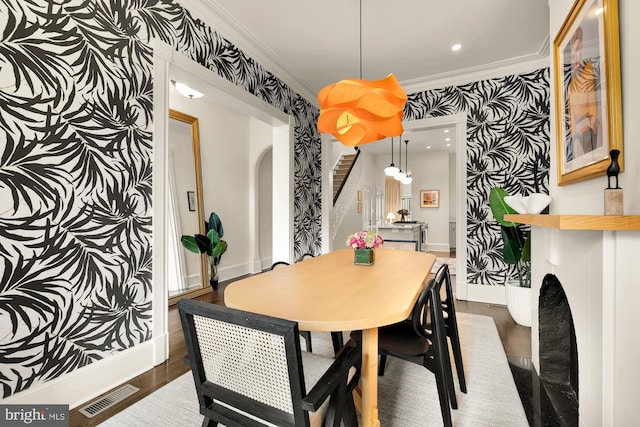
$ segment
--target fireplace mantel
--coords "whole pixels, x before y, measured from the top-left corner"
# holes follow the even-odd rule
[[[539,343],[538,300],[543,279],[547,273],[553,273],[561,282],[568,299],[574,322],[578,349],[579,403],[579,425],[589,427],[598,426],[633,425],[637,417],[635,396],[637,391],[637,380],[640,376],[640,366],[637,362],[637,355],[640,351],[640,328],[632,327],[637,321],[637,303],[640,299],[640,287],[637,282],[637,255],[640,251],[640,216],[568,215],[505,215],[506,220],[531,225],[532,290],[536,302],[532,306],[532,361],[539,373]]]
[[[640,230],[640,216],[631,216],[625,215],[621,216],[601,215],[525,215],[509,214],[504,216],[505,220],[531,225],[564,230],[625,230],[629,231],[636,230]]]

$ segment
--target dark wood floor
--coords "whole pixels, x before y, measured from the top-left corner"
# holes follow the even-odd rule
[[[99,398],[94,399],[70,411],[70,427],[91,426],[97,425],[188,371],[188,367],[183,362],[183,358],[186,353],[181,327],[177,310],[175,305],[169,308],[168,323],[170,337],[169,342],[169,360],[126,382],[141,389],[128,398],[92,418],[87,417],[79,412],[79,409]],[[506,355],[511,356],[531,358],[531,345],[530,328],[523,327],[515,323],[504,306],[464,301],[457,301],[457,311],[488,316],[494,318]],[[224,288],[228,283],[222,282],[217,293],[210,293],[196,298],[203,301],[219,304],[223,304]],[[454,257],[455,253],[443,252],[434,252],[435,255],[445,257]],[[451,277],[455,282],[455,276]]]

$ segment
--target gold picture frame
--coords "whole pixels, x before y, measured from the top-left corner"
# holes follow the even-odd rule
[[[420,190],[420,208],[439,208],[439,190]]]
[[[623,168],[623,152],[618,17],[618,0],[576,0],[554,41],[554,73],[557,142],[557,185],[565,185],[604,175],[610,163],[610,150],[620,149],[619,162],[621,172]]]

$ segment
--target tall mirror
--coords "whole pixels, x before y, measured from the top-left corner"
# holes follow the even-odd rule
[[[170,109],[169,115],[167,179],[167,280],[170,305],[182,298],[195,296],[208,292],[207,267],[206,254],[195,254],[186,250],[180,241],[182,235],[205,234],[205,221],[203,205],[203,195],[198,118]]]

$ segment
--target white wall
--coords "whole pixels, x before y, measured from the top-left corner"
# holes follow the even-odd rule
[[[258,205],[259,247],[259,253],[261,261],[261,265],[263,269],[269,267],[272,263],[272,205],[273,176],[272,172],[273,150],[269,149],[264,155],[259,165],[258,178],[259,182]]]
[[[190,99],[180,96],[171,96],[171,107],[199,119],[203,190],[204,215],[206,221],[211,212],[216,212],[221,219],[224,229],[224,238],[228,243],[228,249],[222,258],[219,270],[221,281],[226,279],[230,276],[224,273],[234,266],[247,264],[247,248],[249,244],[249,199],[246,191],[249,186],[249,165],[250,121],[249,116],[244,116],[214,104],[206,98]]]
[[[449,220],[455,222],[457,215],[457,177],[458,175],[456,165],[456,155],[457,154],[453,153],[449,155]]]
[[[428,250],[448,250],[449,246],[450,189],[450,170],[449,153],[445,151],[436,151],[427,153],[416,153],[411,155],[410,165],[413,173],[412,192],[412,220],[428,223]],[[440,190],[440,206],[436,208],[420,208],[420,190]]]

